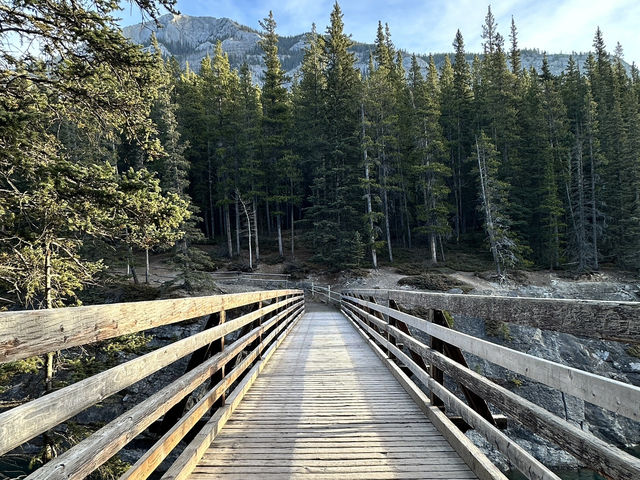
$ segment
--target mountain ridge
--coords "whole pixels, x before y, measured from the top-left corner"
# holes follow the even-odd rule
[[[151,35],[155,33],[163,56],[168,57],[175,56],[183,68],[188,64],[192,70],[198,71],[202,60],[207,54],[212,55],[217,41],[221,40],[223,50],[228,54],[232,68],[238,68],[246,61],[255,80],[261,81],[264,65],[262,58],[262,51],[258,43],[262,37],[260,32],[226,17],[195,16],[166,14],[160,17],[158,21],[160,28],[152,21],[144,22],[122,28],[124,35],[132,41],[149,49],[151,42]],[[299,69],[302,61],[306,32],[291,36],[279,36],[279,56],[284,70],[291,78]],[[588,53],[546,53],[551,73],[558,75],[564,70],[571,54],[581,68],[586,60]],[[367,69],[369,53],[374,48],[374,44],[355,42],[352,50],[356,58],[356,66],[363,71]],[[542,64],[543,52],[531,49],[522,49],[522,66],[527,69],[533,67],[540,71]],[[448,53],[432,53],[437,67],[441,68],[447,55],[453,58],[453,52]],[[403,63],[406,70],[410,67],[412,53],[400,49],[403,55]],[[426,68],[429,54],[415,53],[422,68]],[[466,58],[470,63],[476,54],[467,52]]]

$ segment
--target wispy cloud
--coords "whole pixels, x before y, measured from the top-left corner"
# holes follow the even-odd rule
[[[490,2],[501,32],[507,40],[512,16],[516,19],[521,46],[555,52],[587,51],[591,49],[592,39],[597,25],[603,30],[609,50],[613,51],[617,40],[623,44],[627,61],[640,61],[640,52],[637,31],[640,20],[640,0],[610,0],[606,2],[590,0],[499,0]],[[370,42],[374,39],[378,20],[389,23],[394,43],[399,47],[410,51],[423,53],[452,51],[451,43],[458,28],[463,33],[468,51],[480,51],[482,26],[488,2],[467,0],[342,0],[341,5],[344,15],[345,29],[355,40]],[[322,32],[328,22],[334,0],[284,0],[272,1],[250,0],[178,0],[178,7],[184,14],[226,17],[258,29],[258,21],[273,10],[280,34],[291,35],[308,31],[314,21]],[[136,15],[124,14],[124,24],[136,23]]]

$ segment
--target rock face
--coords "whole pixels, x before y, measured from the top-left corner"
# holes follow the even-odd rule
[[[631,354],[629,346],[621,343],[582,338],[570,335],[511,324],[494,335],[488,335],[484,320],[462,317],[455,317],[455,329],[542,358],[631,384],[640,386],[640,359]],[[497,383],[594,435],[620,447],[629,447],[640,444],[640,424],[579,399],[565,394],[471,355],[466,355],[471,369],[480,372]],[[567,282],[559,281],[547,288],[527,286],[505,292],[510,296],[540,296],[556,298],[592,298],[606,300],[639,301],[634,287],[613,282]],[[547,466],[578,468],[578,463],[573,457],[511,421],[506,433]],[[470,437],[502,466],[507,466],[505,459],[491,449],[485,441],[480,441],[474,432]]]
[[[258,43],[261,38],[260,32],[226,18],[202,17],[168,14],[159,18],[160,29],[152,22],[146,22],[123,28],[124,35],[134,42],[149,48],[151,44],[151,37],[155,32],[162,54],[168,57],[174,56],[183,67],[188,63],[195,72],[199,70],[201,60],[208,54],[212,55],[217,41],[221,41],[223,50],[227,53],[232,67],[239,68],[244,62],[248,64],[256,81],[261,82],[264,65],[262,58],[262,51]],[[305,41],[305,33],[288,37],[279,37],[279,55],[283,68],[289,76],[294,76],[301,66]],[[352,49],[356,59],[356,66],[363,71],[367,70],[369,54],[375,47],[371,44],[356,42]],[[539,71],[542,65],[543,54],[536,50],[522,50],[522,68],[534,67]],[[559,74],[567,65],[569,54],[548,54],[547,57],[552,73]],[[446,53],[433,54],[436,65],[439,69],[444,64]],[[428,55],[416,52],[419,64],[425,69],[428,64]],[[404,69],[409,72],[411,61],[411,53],[403,52]],[[587,54],[579,53],[573,55],[579,65],[584,65]],[[472,62],[474,55],[469,53],[466,61]],[[371,32],[372,39],[376,32]]]

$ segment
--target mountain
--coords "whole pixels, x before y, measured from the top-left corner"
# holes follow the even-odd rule
[[[164,56],[175,56],[183,67],[188,63],[193,70],[199,70],[200,62],[207,54],[212,55],[217,41],[221,40],[223,49],[228,55],[232,67],[239,68],[245,60],[252,71],[254,78],[260,81],[264,67],[262,59],[262,51],[258,43],[261,38],[260,32],[226,18],[202,17],[168,14],[159,18],[160,29],[154,22],[145,22],[123,28],[124,35],[134,42],[146,47],[150,46],[152,33],[155,33]],[[279,38],[279,55],[284,70],[291,76],[297,72],[302,61],[305,38],[305,34]],[[356,42],[352,49],[357,59],[357,66],[362,70],[367,69],[369,53],[375,47],[371,44]],[[522,62],[524,68],[534,67],[540,72],[543,55],[539,50],[522,50]],[[559,74],[567,65],[569,53],[546,54],[552,73]],[[434,57],[437,67],[443,66],[446,53],[435,53]],[[587,58],[587,53],[572,54],[581,67]],[[420,65],[426,68],[428,55],[417,54]],[[403,51],[405,69],[409,69],[411,54]],[[474,54],[467,54],[467,61],[472,61]]]

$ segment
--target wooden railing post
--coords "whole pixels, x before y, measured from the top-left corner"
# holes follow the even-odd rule
[[[213,342],[211,355],[214,355],[220,353],[224,350],[225,341],[225,337],[223,335],[218,341]],[[212,387],[222,380],[225,375],[225,366],[222,366],[220,370],[211,376],[210,384]],[[226,392],[221,395],[219,400],[214,404],[214,408],[219,407],[225,405],[226,399]],[[226,312],[223,308],[219,313],[219,325],[225,324],[226,319]]]
[[[258,326],[262,326],[263,320],[263,315],[261,315],[258,320]],[[259,335],[258,341],[258,345],[262,344],[262,337],[263,339],[262,332]],[[258,304],[258,308],[259,310],[262,308],[263,302],[259,300]],[[259,356],[258,356],[261,361],[262,359],[262,350],[260,350]]]
[[[444,384],[444,373],[432,363],[430,367],[430,375],[437,383]],[[444,345],[443,341],[431,335],[430,347],[435,351],[442,353],[444,352]],[[444,411],[444,402],[431,391],[431,401],[433,405],[439,407]],[[442,311],[430,309],[429,314],[429,321],[436,323],[438,323],[435,319],[443,316]]]

